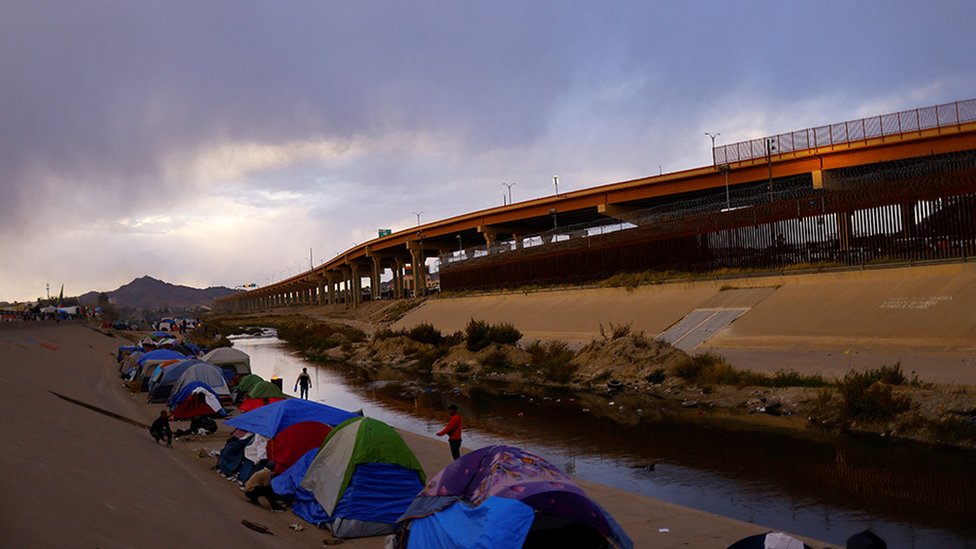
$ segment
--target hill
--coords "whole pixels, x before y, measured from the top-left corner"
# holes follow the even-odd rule
[[[142,310],[181,309],[212,305],[213,300],[239,292],[228,287],[213,287],[202,289],[168,283],[148,276],[143,276],[113,291],[105,292],[117,307],[131,308]],[[99,292],[92,291],[80,296],[79,299],[82,304],[92,306],[97,305]]]

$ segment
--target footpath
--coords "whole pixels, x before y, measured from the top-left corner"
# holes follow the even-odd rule
[[[143,394],[130,394],[120,383],[114,357],[118,346],[127,341],[80,323],[0,325],[0,412],[5,420],[0,423],[0,469],[6,472],[5,496],[0,502],[0,536],[8,547],[122,547],[163,548],[204,544],[223,547],[320,547],[328,532],[309,526],[291,513],[273,513],[248,503],[237,484],[228,482],[211,469],[231,429],[225,426],[209,437],[190,437],[175,441],[172,449],[154,443],[145,429],[163,406],[146,404]],[[639,548],[723,548],[746,536],[766,532],[768,528],[632,494],[590,482],[577,483],[612,514]],[[450,457],[445,442],[401,431],[430,477],[448,464]],[[345,540],[343,547],[382,549],[384,537]],[[267,526],[271,533],[260,533],[242,525],[242,519]],[[831,546],[821,541],[800,538],[817,549]]]

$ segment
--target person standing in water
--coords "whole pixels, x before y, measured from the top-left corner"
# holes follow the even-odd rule
[[[301,387],[300,397],[303,399],[308,399],[308,391],[311,385],[311,378],[307,371],[307,368],[303,368],[301,373],[298,377],[295,384],[295,390],[298,390],[299,386]]]

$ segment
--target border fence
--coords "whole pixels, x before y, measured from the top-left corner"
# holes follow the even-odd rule
[[[976,152],[959,153],[836,170],[824,179],[824,189],[814,189],[809,174],[776,181],[772,195],[765,181],[737,190],[728,203],[724,193],[684,200],[679,199],[631,214],[617,222],[569,226],[514,240],[443,254],[439,259],[442,290],[485,289],[558,282],[571,283],[599,280],[618,273],[654,270],[709,271],[726,268],[767,269],[795,265],[862,265],[873,262],[965,258],[976,256]]]
[[[963,124],[976,121],[976,99],[962,101],[863,118],[856,120],[832,124],[724,145],[713,148],[713,165],[722,165],[800,151],[814,148],[852,143],[864,140]]]

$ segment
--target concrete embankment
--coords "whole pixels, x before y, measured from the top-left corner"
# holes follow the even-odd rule
[[[161,406],[145,404],[142,393],[133,395],[121,386],[113,357],[118,346],[126,341],[80,324],[26,325],[0,328],[0,386],[5,396],[0,402],[0,436],[4,441],[0,466],[6,473],[5,498],[0,511],[0,534],[8,547],[166,547],[198,545],[203,541],[221,547],[321,547],[324,533],[314,528],[295,531],[288,526],[302,521],[290,513],[271,514],[246,502],[236,484],[228,483],[209,469],[216,461],[208,453],[222,447],[230,428],[223,426],[217,435],[176,441],[172,450],[154,443],[142,426],[156,417]],[[638,547],[723,547],[740,538],[768,530],[763,527],[670,504],[582,481],[581,485],[616,517]],[[407,432],[404,436],[430,476],[446,465],[449,458],[445,443]],[[382,537],[346,541],[346,547],[382,548]],[[267,525],[274,535],[262,534],[242,526],[242,519]],[[820,542],[805,540],[816,548],[825,546]]]
[[[862,369],[900,362],[905,372],[915,371],[924,381],[976,385],[976,264],[970,263],[668,283],[631,289],[617,288],[573,289],[438,299],[429,300],[397,322],[394,328],[410,327],[426,321],[446,332],[461,330],[472,317],[493,323],[510,322],[523,332],[525,340],[560,340],[579,346],[599,337],[601,326],[630,324],[631,328],[655,337],[687,322],[692,332],[678,334],[676,345],[690,352],[712,351],[721,354],[738,367],[760,371],[790,369],[809,374],[842,375],[853,368]],[[712,312],[731,311],[724,324],[705,320]]]

